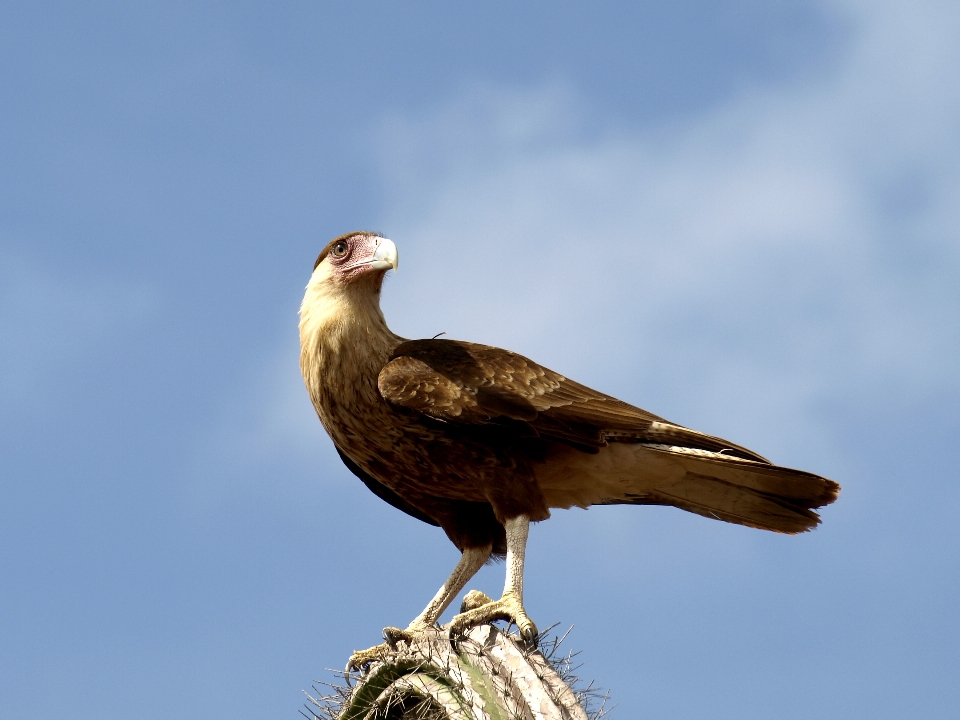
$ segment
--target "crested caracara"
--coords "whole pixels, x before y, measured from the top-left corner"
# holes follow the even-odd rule
[[[431,626],[490,556],[506,556],[506,581],[502,597],[495,601],[476,591],[468,593],[450,627],[451,639],[480,623],[504,618],[516,623],[523,639],[534,643],[538,632],[523,608],[523,562],[529,523],[547,519],[551,509],[611,504],[670,505],[710,518],[790,534],[808,531],[820,522],[814,510],[837,499],[837,483],[810,473],[779,467],[744,447],[681,426],[582,385],[515,353],[492,347],[444,339],[406,340],[390,332],[378,303],[385,271],[398,265],[395,243],[372,232],[354,232],[332,240],[318,256],[300,311],[301,370],[314,407],[345,465],[377,496],[411,516],[442,529],[463,554],[450,577],[420,615],[405,630],[385,628],[385,644],[352,655],[349,667],[361,667],[396,646],[396,642]]]

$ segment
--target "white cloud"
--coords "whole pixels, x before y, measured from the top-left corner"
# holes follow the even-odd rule
[[[853,20],[849,46],[832,69],[812,84],[756,89],[681,125],[587,136],[578,120],[588,112],[574,90],[558,82],[530,91],[482,86],[422,116],[395,116],[385,123],[380,147],[387,205],[378,225],[401,246],[401,274],[387,286],[384,306],[396,332],[425,337],[446,330],[456,337],[506,346],[662,414],[681,410],[680,422],[702,421],[709,432],[739,432],[786,452],[818,438],[816,406],[832,398],[909,397],[958,388],[955,359],[960,353],[960,257],[960,16],[952,4],[913,3],[840,5]]]

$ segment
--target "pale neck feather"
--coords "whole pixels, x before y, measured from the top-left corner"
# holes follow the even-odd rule
[[[328,372],[346,365],[361,373],[372,370],[377,374],[394,347],[404,340],[389,330],[379,304],[379,279],[372,278],[342,283],[326,263],[322,263],[315,271],[308,284],[300,310],[301,371],[312,395]]]

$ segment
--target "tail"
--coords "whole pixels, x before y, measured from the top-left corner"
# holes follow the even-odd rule
[[[608,498],[597,504],[649,504],[674,506],[707,517],[761,529],[790,534],[799,533],[814,529],[821,521],[814,509],[830,504],[838,497],[840,486],[833,481],[813,474],[718,452],[652,443],[641,443],[633,447],[645,456],[645,465],[670,467],[669,473],[657,473],[664,481],[652,484],[645,482],[632,493],[628,487],[616,497]]]

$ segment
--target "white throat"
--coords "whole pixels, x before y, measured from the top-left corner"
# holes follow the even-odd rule
[[[301,347],[301,365],[306,361],[312,364],[321,360],[321,356],[328,353],[338,354],[344,350],[344,343],[357,343],[365,345],[376,352],[392,346],[401,340],[389,330],[379,305],[379,292],[374,291],[368,282],[363,281],[348,283],[341,282],[328,263],[323,262],[317,267],[308,283],[301,306],[299,328]]]

